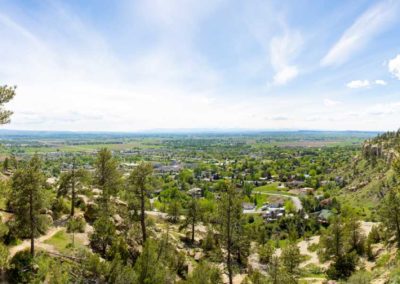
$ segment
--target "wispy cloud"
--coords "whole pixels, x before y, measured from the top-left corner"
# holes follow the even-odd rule
[[[284,2],[277,4],[260,0],[239,4],[223,0],[212,1],[180,0],[119,1],[111,11],[107,11],[107,23],[97,8],[109,1],[99,0],[93,7],[80,1],[47,1],[43,5],[41,1],[3,0],[0,5],[0,84],[18,84],[18,94],[8,107],[15,112],[8,127],[25,129],[112,130],[136,130],[154,128],[205,128],[209,127],[268,128],[309,128],[314,129],[333,128],[384,129],[397,123],[393,117],[378,116],[374,124],[366,124],[371,114],[363,113],[360,120],[350,120],[344,114],[351,111],[361,113],[359,104],[343,98],[343,77],[356,75],[356,66],[346,74],[340,70],[340,77],[333,68],[322,72],[313,66],[320,58],[320,42],[313,35],[316,29],[301,21],[309,15],[318,21],[319,16],[305,10],[305,17],[299,17]],[[367,79],[369,86],[386,85],[384,74],[374,73],[380,80]],[[394,76],[398,71],[395,60],[390,69]],[[266,88],[267,81],[271,87],[285,84],[285,88]],[[293,82],[300,74],[305,77]],[[360,76],[368,76],[368,69]],[[361,104],[368,105],[367,97]],[[388,94],[392,86],[387,86]],[[380,99],[388,99],[382,95]]]
[[[375,84],[377,85],[386,86],[387,84],[387,82],[383,80],[379,79],[377,80],[375,80]]]
[[[371,85],[369,81],[370,80],[353,80],[346,84],[347,87],[352,89],[365,88],[371,87],[369,86]]]
[[[330,99],[324,99],[324,101],[323,102],[326,107],[334,107],[342,103],[339,101],[334,100]]]
[[[373,81],[365,80],[355,80],[351,81],[346,84],[347,87],[353,89],[365,88],[369,88],[375,85],[382,86],[386,86],[387,84],[387,82],[383,80],[379,79]]]
[[[295,65],[291,64],[291,62],[295,57],[298,53],[303,43],[303,40],[300,32],[287,30],[284,35],[272,38],[270,45],[270,54],[271,62],[272,66],[276,72],[273,78],[273,83],[277,85],[282,85],[287,83],[297,77],[299,73],[299,68]]]
[[[288,121],[290,118],[286,116],[271,116],[273,117],[269,117],[265,118],[268,120],[277,121]]]
[[[388,64],[388,68],[390,73],[400,80],[400,54],[398,54],[395,58],[391,59]]]
[[[387,103],[383,103],[374,105],[367,108],[366,113],[367,115],[380,116],[391,115],[400,113],[400,102],[391,102]]]
[[[394,23],[398,16],[397,12],[399,9],[399,1],[387,0],[373,6],[356,19],[352,26],[348,28],[321,61],[322,66],[338,65],[342,64],[348,60],[353,54],[360,50],[376,36],[384,31],[389,26]]]

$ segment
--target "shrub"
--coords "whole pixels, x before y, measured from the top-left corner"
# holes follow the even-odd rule
[[[381,235],[377,226],[373,226],[369,234],[368,235],[368,241],[370,244],[374,244],[379,243],[382,239]]]
[[[83,217],[79,216],[78,217],[74,217],[69,220],[67,224],[67,232],[69,233],[73,232],[75,233],[77,232],[82,233],[85,231],[86,223]]]
[[[321,267],[311,263],[304,267],[304,270],[305,274],[314,275],[320,275],[324,273],[324,271]]]
[[[271,243],[267,243],[259,247],[259,254],[260,262],[264,264],[269,264],[271,260],[273,255],[274,255],[275,249]]]
[[[95,221],[98,216],[99,212],[99,209],[97,204],[93,203],[88,203],[86,207],[85,214],[84,212],[84,216],[86,220],[86,221],[90,223]]]
[[[189,277],[187,281],[187,283],[193,284],[208,283],[213,283],[217,284],[219,283],[223,283],[222,280],[221,274],[218,268],[210,264],[203,261],[198,264]]]
[[[8,249],[4,244],[0,243],[0,271],[8,267],[8,261],[9,253]]]
[[[69,204],[68,203],[64,198],[60,197],[53,200],[51,207],[53,220],[56,220],[60,218],[63,214],[68,214],[70,210]]]
[[[357,271],[348,279],[347,283],[350,284],[369,284],[371,281],[371,274],[366,271]]]
[[[32,279],[34,276],[34,265],[33,258],[28,249],[27,250],[16,253],[10,262],[10,268],[7,272],[8,278],[11,283],[31,283]]]
[[[356,254],[353,252],[352,253],[346,254],[340,257],[334,262],[330,265],[326,273],[330,280],[331,279],[347,279],[355,270],[356,266],[357,258]]]

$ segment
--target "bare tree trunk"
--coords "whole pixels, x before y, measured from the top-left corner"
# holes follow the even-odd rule
[[[73,159],[72,176],[72,181],[71,198],[71,209],[70,216],[72,217],[74,216],[75,202],[75,183],[76,185],[75,176],[75,158]]]
[[[227,264],[229,280],[229,284],[232,284],[233,282],[232,268],[231,261],[231,205],[231,198],[229,195],[228,200],[228,212],[227,225]]]
[[[195,219],[193,219],[192,222],[192,230],[191,234],[192,232],[191,236],[191,240],[192,244],[194,243],[195,233]]]
[[[393,213],[395,217],[396,234],[397,247],[400,248],[400,221],[398,217],[398,213],[397,212],[393,212]]]
[[[146,237],[147,239],[146,232],[145,215],[145,199],[144,190],[145,189],[141,188],[141,227],[142,231],[143,245],[146,241]]]
[[[30,252],[33,257],[35,253],[34,240],[34,225],[33,208],[33,195],[31,191],[29,198],[29,203],[30,201],[29,207],[30,225],[30,235],[31,243]]]

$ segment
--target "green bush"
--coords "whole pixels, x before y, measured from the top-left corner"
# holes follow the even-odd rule
[[[330,265],[326,273],[330,280],[331,279],[335,279],[333,280],[342,279],[346,279],[355,271],[357,259],[355,252],[353,252],[344,255],[340,257],[334,262]]]
[[[304,267],[304,274],[307,275],[320,275],[324,273],[324,272],[323,268],[314,264],[310,263]]]
[[[88,203],[84,215],[86,221],[90,223],[95,221],[97,218],[99,214],[99,209],[97,204],[93,203]]]
[[[260,262],[264,264],[269,264],[275,252],[275,249],[271,243],[267,243],[259,247],[259,254]]]
[[[67,232],[69,233],[74,232],[74,233],[78,232],[81,233],[85,232],[86,223],[83,217],[79,216],[77,217],[75,216],[68,221],[67,226]]]
[[[366,271],[357,271],[348,279],[347,283],[350,284],[369,284],[371,281],[371,274]]]
[[[16,253],[10,262],[10,268],[7,272],[8,280],[12,283],[28,283],[32,282],[36,268],[38,268],[34,266],[33,258],[28,249],[27,250]]]
[[[53,219],[56,220],[60,218],[63,214],[68,214],[70,210],[70,205],[68,201],[61,197],[54,199],[51,206],[52,214]]]

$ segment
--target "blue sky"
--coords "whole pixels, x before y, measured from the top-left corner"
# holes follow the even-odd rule
[[[157,0],[135,1],[78,0],[66,1],[0,0],[0,84],[18,85],[18,96],[7,106],[15,112],[11,124],[5,128],[44,130],[81,130],[134,131],[147,129],[180,128],[312,129],[349,130],[394,130],[400,126],[400,1],[301,1],[227,1]]]

